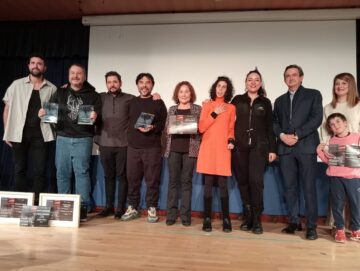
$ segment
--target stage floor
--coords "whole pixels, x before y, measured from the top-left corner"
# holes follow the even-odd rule
[[[322,226],[318,228],[319,239],[315,241],[304,240],[304,231],[291,236],[279,233],[285,225],[280,223],[264,223],[264,234],[256,235],[238,230],[240,224],[240,220],[233,220],[233,233],[222,233],[221,220],[215,219],[213,223],[213,231],[209,233],[201,232],[202,222],[201,218],[193,218],[191,227],[183,227],[179,221],[174,226],[166,226],[164,217],[160,217],[160,222],[155,224],[148,224],[145,215],[139,219],[128,222],[121,222],[110,217],[106,218],[100,218],[90,217],[89,221],[82,223],[80,228],[26,228],[15,225],[0,225],[0,270],[32,270],[36,271],[71,270],[94,270],[98,271],[121,270],[167,270],[207,270],[211,271],[228,270],[344,270],[359,270],[360,243],[348,240],[346,244],[336,244],[329,235],[329,228]]]

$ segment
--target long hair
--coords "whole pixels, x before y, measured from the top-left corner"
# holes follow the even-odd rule
[[[231,98],[233,97],[234,89],[232,82],[228,77],[224,76],[219,76],[215,82],[213,83],[209,92],[210,94],[210,98],[213,100],[215,100],[217,96],[216,93],[216,88],[217,84],[221,81],[223,81],[227,84],[227,88],[224,97],[224,101],[226,102],[230,102]]]
[[[331,106],[335,109],[338,101],[338,98],[335,92],[335,86],[336,80],[343,80],[347,82],[348,84],[347,103],[350,107],[354,107],[359,101],[359,95],[357,89],[356,82],[354,76],[349,73],[346,72],[338,74],[334,77],[333,83],[333,87],[332,91],[333,97],[331,102]]]
[[[253,73],[255,73],[259,75],[261,82],[263,82],[262,76],[260,72],[259,72],[257,68],[254,70],[252,70],[247,73],[246,77],[245,82],[247,81],[249,75]],[[263,86],[263,83],[262,86],[259,88],[258,93],[259,96],[263,96],[266,97],[266,91]]]
[[[190,103],[194,103],[196,99],[196,96],[194,88],[190,82],[186,81],[180,81],[176,86],[174,90],[173,96],[172,98],[176,104],[180,104],[178,96],[180,88],[184,85],[185,85],[189,88],[190,92]]]

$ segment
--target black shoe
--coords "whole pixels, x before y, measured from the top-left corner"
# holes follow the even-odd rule
[[[114,214],[114,219],[121,219],[122,215],[126,212],[122,211],[116,211]]]
[[[108,217],[106,216],[114,215],[114,211],[113,208],[107,207],[105,208],[101,211],[101,212],[96,215],[96,217],[101,218]]]
[[[189,220],[182,220],[182,222],[181,222],[183,226],[187,227],[191,225],[191,221]]]
[[[243,222],[240,226],[240,230],[245,231],[250,231],[252,229],[253,225],[252,226],[252,221],[247,221]]]
[[[294,223],[289,223],[287,227],[283,228],[281,232],[283,233],[290,234],[294,234],[296,230],[297,231],[301,231],[302,229],[301,223],[298,224]]]
[[[257,234],[262,234],[263,232],[263,228],[261,222],[257,222],[259,223],[254,223],[252,230],[252,233]]]
[[[230,218],[224,218],[223,221],[223,231],[227,233],[231,232],[232,231],[232,227]]]
[[[206,217],[204,220],[202,230],[206,232],[211,232],[212,230],[211,218],[210,217]]]
[[[88,220],[87,215],[87,206],[85,205],[81,205],[80,210],[80,222],[86,222]]]
[[[314,240],[318,239],[318,237],[317,232],[315,228],[307,228],[306,231],[306,239],[310,240]]]
[[[166,225],[170,226],[175,224],[176,221],[175,220],[167,219],[166,221]]]

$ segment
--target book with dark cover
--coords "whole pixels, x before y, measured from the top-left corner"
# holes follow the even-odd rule
[[[94,123],[90,118],[91,112],[94,111],[94,106],[92,105],[81,105],[79,106],[78,119],[77,124],[84,125],[93,125]]]
[[[172,115],[170,116],[169,117],[169,125],[168,123],[169,130],[169,134],[196,134],[198,129],[198,126],[196,117],[192,115]]]
[[[153,114],[142,112],[141,113],[135,124],[134,128],[138,129],[139,128],[148,128],[152,123],[154,119],[155,115]]]
[[[45,102],[43,106],[44,110],[45,110],[45,114],[42,119],[42,122],[49,123],[57,123],[58,117],[58,105],[57,103],[53,103]]]

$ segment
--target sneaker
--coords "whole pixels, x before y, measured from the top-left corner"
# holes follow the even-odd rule
[[[360,230],[355,230],[357,231],[351,231],[351,235],[350,239],[354,241],[360,241]]]
[[[140,217],[140,213],[130,205],[129,205],[124,215],[122,215],[121,220],[123,221],[127,221],[135,219]]]
[[[159,218],[156,213],[156,208],[154,207],[150,207],[148,210],[148,222],[150,223],[154,223],[158,222]]]
[[[346,237],[344,229],[338,229],[337,231],[336,229],[335,238],[335,242],[341,243],[345,243],[346,241]]]

